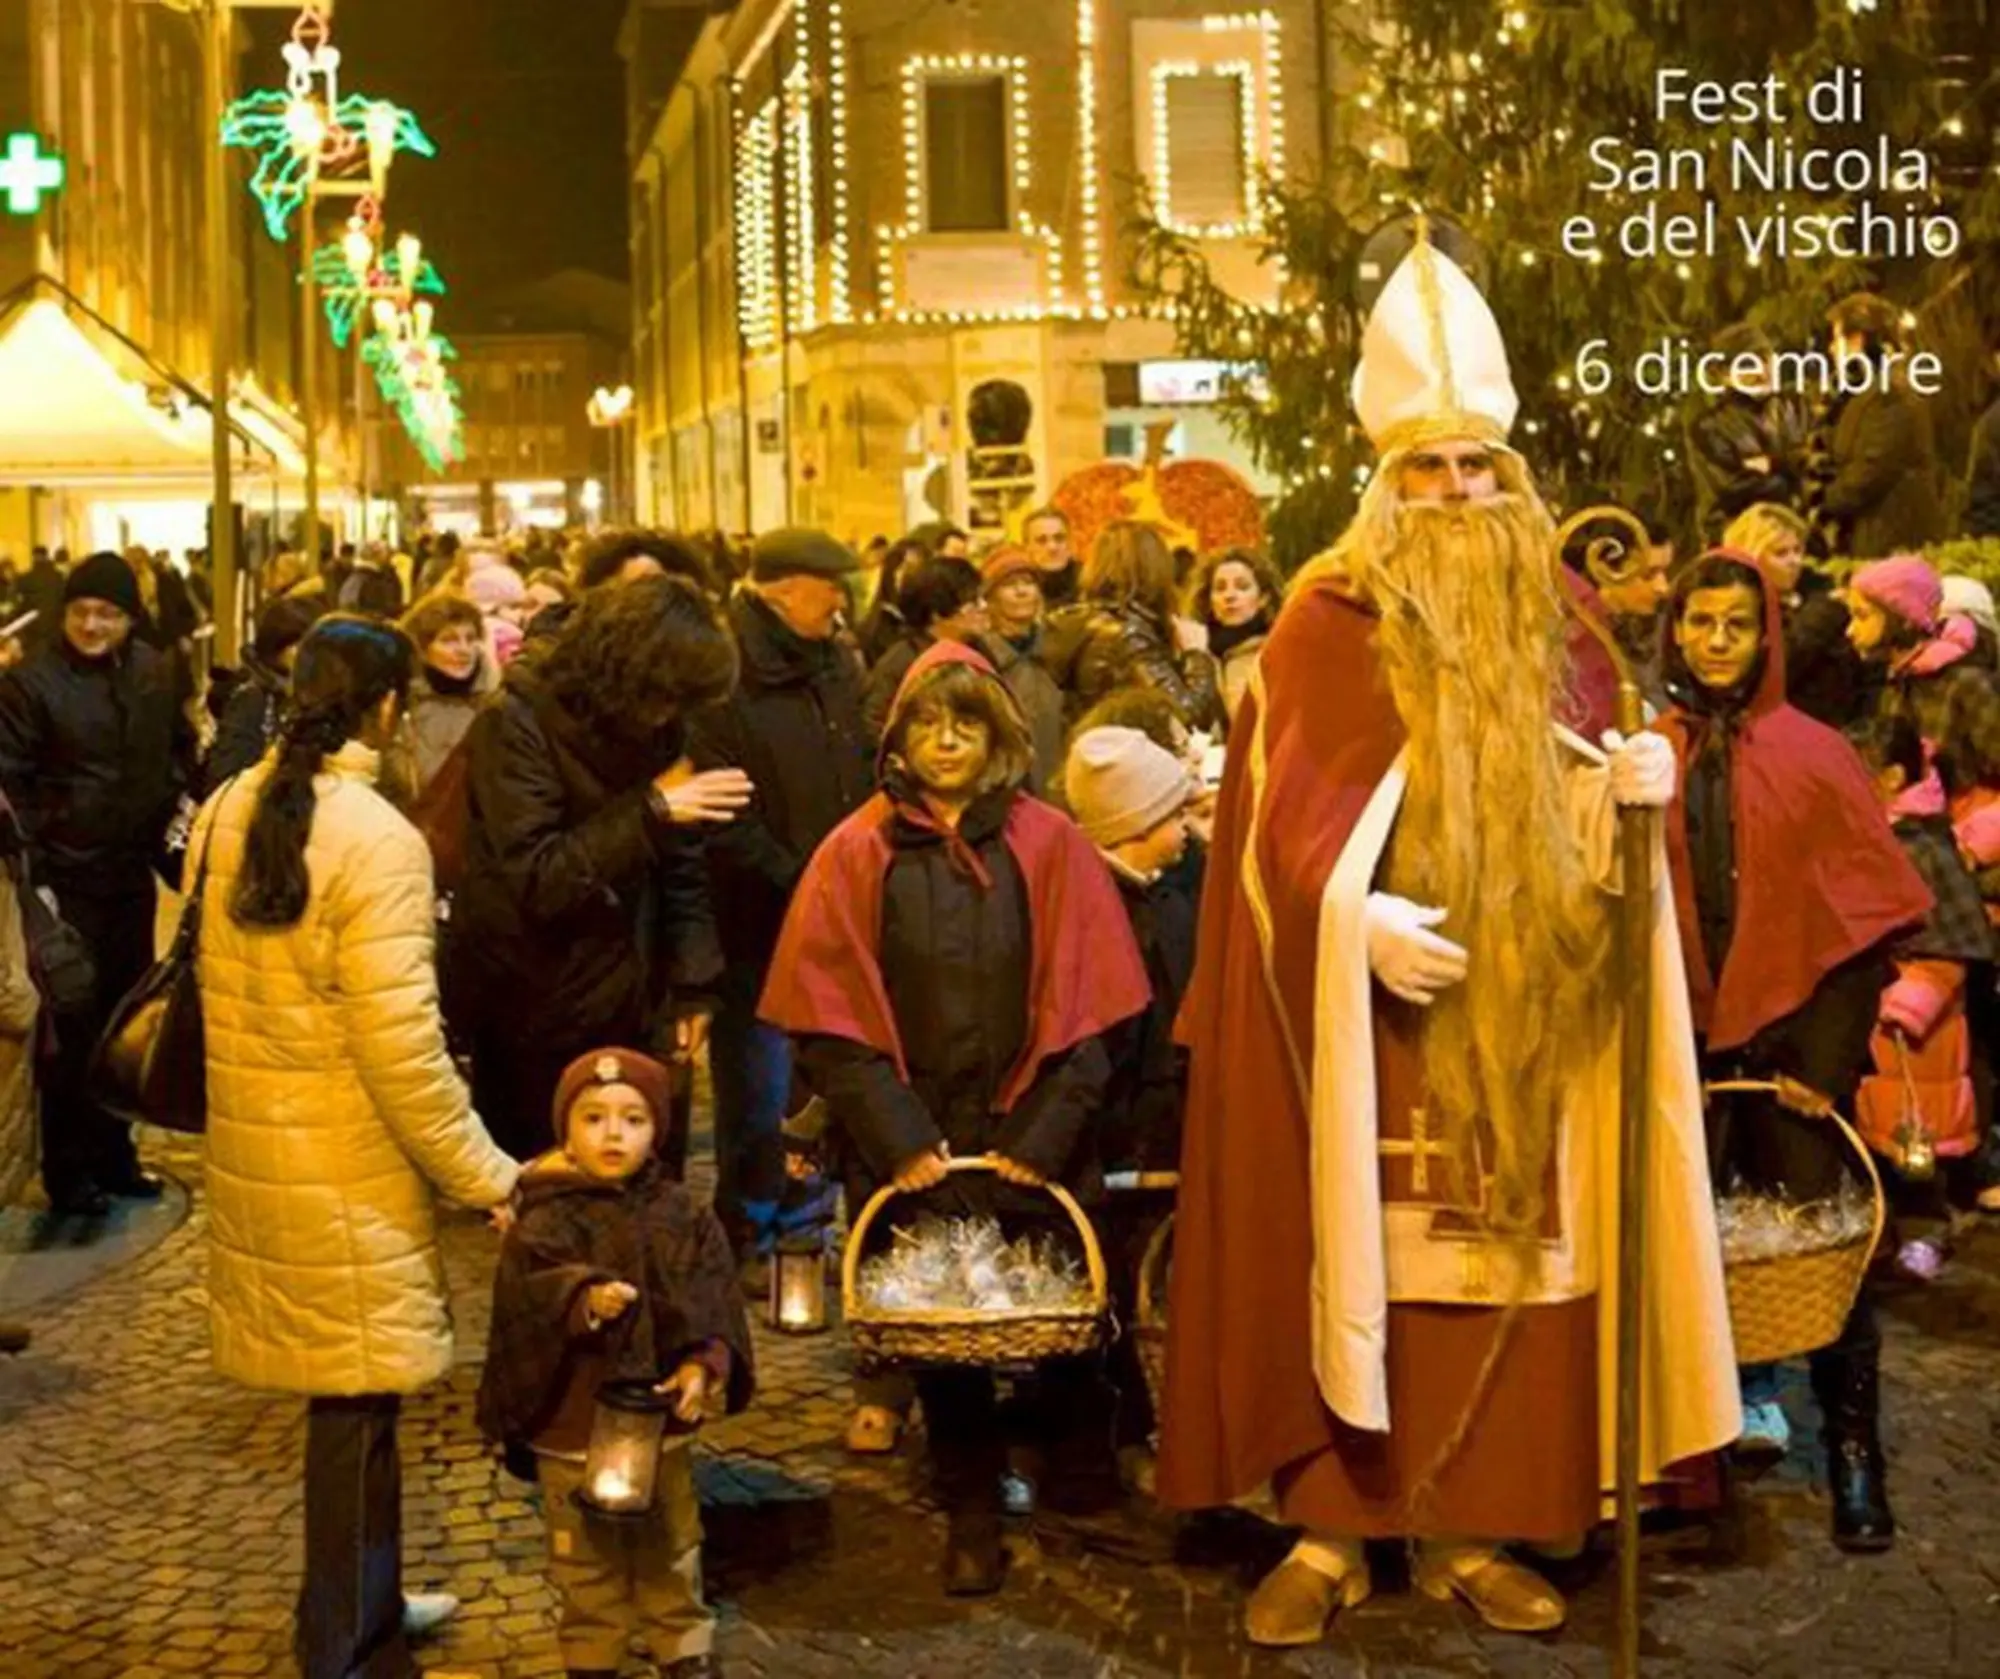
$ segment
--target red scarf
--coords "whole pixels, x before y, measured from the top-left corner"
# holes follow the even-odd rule
[[[1805,1004],[1826,974],[1899,932],[1922,924],[1932,909],[1932,896],[1898,844],[1858,756],[1841,736],[1786,703],[1781,602],[1775,584],[1764,575],[1765,670],[1729,739],[1733,847],[1737,884],[1734,932],[1720,976],[1703,948],[1683,796],[1668,811],[1667,843],[1695,1025],[1712,1052],[1739,1047]],[[1675,707],[1654,725],[1675,747],[1682,789],[1706,731],[1721,724]]]

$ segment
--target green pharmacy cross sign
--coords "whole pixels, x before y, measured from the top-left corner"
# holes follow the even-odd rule
[[[13,133],[6,137],[4,157],[0,157],[0,194],[4,194],[7,214],[20,217],[32,216],[41,211],[43,196],[59,192],[65,184],[67,166],[59,155],[42,153],[40,136],[30,133]]]

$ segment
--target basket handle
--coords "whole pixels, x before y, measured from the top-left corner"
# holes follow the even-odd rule
[[[870,1198],[851,1228],[842,1264],[842,1296],[844,1317],[857,1316],[859,1269],[866,1236],[884,1206],[903,1193],[892,1182],[881,1186]],[[1108,1280],[1101,1247],[1093,1225],[1071,1193],[1060,1184],[1052,1181],[1042,1186],[1071,1220],[1081,1237],[1091,1292],[1097,1312],[1108,1308]],[[945,1168],[948,1175],[966,1172],[997,1172],[997,1156],[986,1155],[948,1159]]]
[[[1147,1327],[1154,1318],[1157,1308],[1155,1276],[1164,1267],[1167,1245],[1171,1238],[1175,1222],[1175,1213],[1170,1211],[1162,1219],[1149,1239],[1139,1264],[1134,1311],[1134,1324],[1140,1327]]]
[[[1885,1193],[1872,1151],[1851,1124],[1835,1109],[1830,1108],[1824,1118],[1833,1124],[1860,1160],[1873,1191],[1875,1214],[1870,1246],[1870,1260],[1879,1247],[1886,1224],[1887,1208]],[[1719,1094],[1750,1093],[1776,1094],[1781,1089],[1777,1081],[1732,1080],[1703,1085],[1704,1097]]]

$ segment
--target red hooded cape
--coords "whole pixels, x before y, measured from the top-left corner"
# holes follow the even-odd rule
[[[1043,1064],[1145,1010],[1152,995],[1126,909],[1100,856],[1073,821],[1024,793],[1013,801],[1002,835],[1026,883],[1031,929],[1028,1042],[997,1095],[996,1111],[1008,1113],[1032,1087]],[[905,1082],[909,1075],[880,962],[880,937],[885,884],[894,855],[892,828],[898,805],[880,792],[832,832],[811,859],[792,902],[759,1008],[760,1018],[789,1033],[830,1035],[857,1042],[887,1057]],[[990,664],[976,651],[955,643],[938,643],[914,662],[891,710],[892,720],[923,677],[945,663],[966,663],[999,683]]]
[[[1764,674],[1731,740],[1731,808],[1737,887],[1734,933],[1719,977],[1703,947],[1682,792],[1668,812],[1667,843],[1696,1029],[1711,1050],[1735,1049],[1806,1003],[1825,974],[1895,934],[1925,922],[1932,896],[1896,840],[1859,757],[1839,734],[1791,707],[1786,700],[1781,600],[1775,583],[1748,555],[1725,551],[1763,575],[1766,642]],[[1675,746],[1681,789],[1708,721],[1677,706],[1654,725]]]

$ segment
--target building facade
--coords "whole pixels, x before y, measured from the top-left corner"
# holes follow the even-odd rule
[[[59,158],[64,179],[0,215],[0,297],[18,305],[0,326],[0,353],[17,384],[23,369],[47,368],[34,395],[45,407],[0,414],[0,549],[22,554],[32,542],[104,547],[128,540],[175,548],[205,543],[209,495],[205,486],[206,402],[214,277],[209,271],[204,19],[155,0],[0,0],[0,136],[40,167]],[[251,233],[252,203],[244,190],[228,209],[238,227],[233,249],[239,411],[246,513],[273,521],[288,477],[295,500],[297,431],[289,410],[296,382],[297,302],[288,254]],[[59,416],[55,396],[78,397],[65,374],[73,367],[86,383],[102,375],[105,429],[99,458],[91,458],[85,434],[38,452],[36,431],[89,416],[80,399]],[[142,393],[157,415],[111,413],[119,383]],[[39,311],[17,346],[13,332],[34,300]]]
[[[714,18],[668,0],[636,0],[624,35],[632,103],[635,441],[640,513],[689,528],[762,529],[789,522],[821,524],[857,541],[945,514],[987,532],[1010,527],[1071,471],[1109,457],[1139,457],[1155,424],[1171,428],[1170,453],[1245,462],[1209,404],[1215,370],[1176,362],[1172,325],[1143,313],[1131,282],[1130,226],[1146,204],[1202,241],[1216,271],[1243,298],[1275,300],[1282,276],[1258,259],[1260,175],[1311,163],[1313,124],[1290,119],[1318,103],[1311,0],[1234,12],[1211,0],[1057,0],[1037,5],[911,8],[897,0],[749,0]],[[667,52],[681,55],[671,83],[651,97]]]

